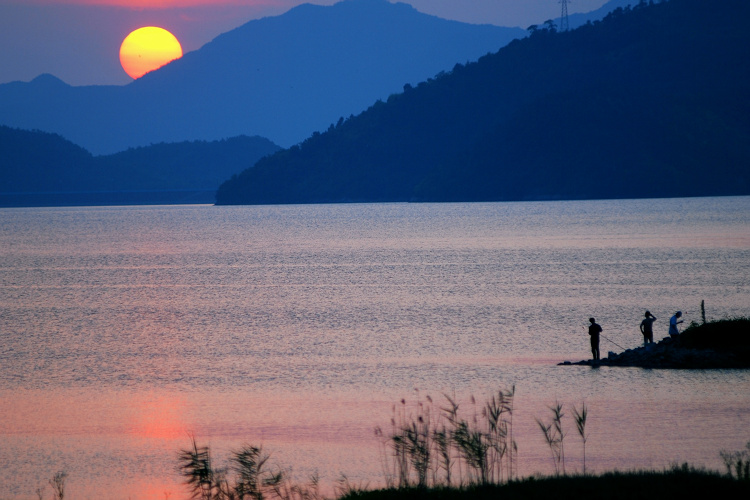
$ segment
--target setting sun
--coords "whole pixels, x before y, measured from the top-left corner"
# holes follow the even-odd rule
[[[123,68],[128,75],[136,79],[151,71],[159,68],[173,60],[178,59],[183,56],[181,45],[175,36],[167,30],[157,27],[144,27],[133,31],[123,40],[120,50],[120,61]]]

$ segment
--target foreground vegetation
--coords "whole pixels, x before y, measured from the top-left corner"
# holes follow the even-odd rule
[[[585,470],[585,454],[587,409],[585,405],[572,409],[578,434],[583,441],[584,469],[582,474],[566,474],[564,461],[563,405],[558,403],[550,407],[552,414],[550,422],[536,420],[549,446],[555,466],[555,476],[535,476],[521,479],[514,477],[513,458],[516,448],[512,437],[512,400],[515,390],[499,392],[484,404],[481,422],[473,417],[469,423],[458,415],[458,407],[450,398],[446,398],[451,405],[440,410],[446,414],[441,418],[431,418],[432,401],[416,403],[416,413],[410,413],[404,400],[394,408],[391,432],[387,437],[380,428],[375,431],[388,453],[384,454],[387,488],[371,489],[365,484],[353,484],[343,475],[335,484],[333,498],[340,500],[386,500],[417,499],[452,500],[502,498],[507,500],[555,498],[559,500],[587,498],[659,500],[708,496],[730,499],[750,498],[750,441],[742,451],[721,450],[720,454],[726,469],[725,473],[695,468],[686,463],[661,471],[628,471],[589,475]],[[180,452],[179,469],[190,492],[189,498],[199,500],[327,500],[321,493],[317,476],[303,485],[292,482],[283,469],[268,464],[270,456],[261,447],[247,446],[233,453],[225,467],[216,467],[208,446],[199,446],[193,438],[191,447]],[[52,500],[65,500],[67,473],[58,471],[47,485],[35,490],[39,500],[43,500],[49,487]],[[393,476],[391,466],[398,467],[398,476]],[[166,500],[173,495],[165,492]]]
[[[585,404],[571,408],[577,434],[583,445],[583,474],[568,475],[565,468],[565,438],[567,434],[563,422],[568,408],[558,402],[550,408],[549,419],[537,418],[537,423],[550,450],[555,476],[518,479],[515,465],[517,448],[513,436],[513,403],[516,387],[509,390],[500,390],[480,406],[472,396],[467,420],[452,397],[445,396],[444,406],[437,406],[429,396],[410,405],[404,400],[394,406],[389,429],[376,428],[375,435],[380,440],[386,488],[374,490],[365,485],[353,484],[344,476],[337,483],[335,497],[341,499],[369,499],[432,498],[436,499],[491,498],[577,498],[588,495],[607,498],[676,498],[700,495],[717,495],[727,498],[750,498],[750,443],[740,452],[720,451],[727,473],[692,468],[687,463],[664,471],[637,471],[587,475],[585,461],[588,410]],[[180,471],[191,491],[191,498],[206,500],[233,500],[275,498],[282,500],[319,500],[325,497],[320,494],[317,477],[305,485],[292,484],[282,469],[268,466],[270,456],[259,447],[247,446],[231,455],[228,466],[215,468],[208,446],[198,446],[194,438],[191,447],[180,453]]]
[[[463,500],[468,499],[477,500],[501,498],[505,500],[533,500],[537,499],[578,500],[584,498],[657,500],[691,498],[714,498],[735,499],[750,498],[750,480],[741,481],[718,473],[694,469],[685,465],[661,472],[614,472],[593,476],[567,476],[523,479],[501,484],[476,485],[467,487],[399,488],[365,491],[353,491],[343,496],[342,500]]]

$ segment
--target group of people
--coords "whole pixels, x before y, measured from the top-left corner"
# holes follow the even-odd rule
[[[588,332],[590,336],[592,354],[594,360],[599,360],[600,356],[599,347],[600,335],[603,330],[599,324],[597,324],[595,318],[589,318],[590,324],[588,328]],[[649,312],[651,311],[646,311],[645,316],[640,325],[640,330],[644,338],[644,346],[653,342],[653,323],[658,319]],[[677,311],[670,319],[668,332],[671,338],[678,336],[680,332],[677,325],[683,323],[681,311]]]

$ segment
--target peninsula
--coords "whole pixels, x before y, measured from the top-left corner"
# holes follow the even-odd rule
[[[746,317],[707,322],[702,324],[693,323],[681,334],[673,338],[667,337],[656,343],[652,343],[635,349],[629,349],[619,353],[610,352],[608,356],[600,360],[584,360],[576,362],[565,361],[558,365],[610,366],[675,369],[707,369],[750,368],[750,318]]]

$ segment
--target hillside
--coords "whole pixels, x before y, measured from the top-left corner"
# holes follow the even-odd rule
[[[129,148],[163,142],[180,142],[188,140],[214,140],[241,135],[259,135],[287,147],[344,116],[363,111],[371,103],[401,89],[405,82],[417,83],[460,62],[472,61],[526,34],[522,29],[454,22],[420,13],[406,4],[377,0],[346,0],[331,6],[300,5],[279,16],[256,19],[220,36],[195,51],[127,85],[72,87],[48,74],[27,82],[16,82],[0,85],[0,124],[29,130],[36,129],[60,134],[94,154],[109,154]]]
[[[151,203],[212,203],[216,189],[223,180],[253,164],[260,158],[278,151],[279,147],[264,138],[242,136],[220,141],[198,141],[156,145],[132,149],[110,156],[93,156],[87,151],[56,134],[21,130],[0,126],[0,206],[32,206]]]
[[[674,0],[615,11],[602,20],[562,34],[547,25],[472,64],[456,65],[452,70],[372,105],[367,111],[331,126],[326,133],[315,134],[299,146],[276,153],[223,184],[216,195],[219,204],[378,201],[457,201],[657,197],[749,194],[750,190],[750,66],[750,34],[742,23],[750,4],[737,0],[712,1],[710,9],[700,0]]]

